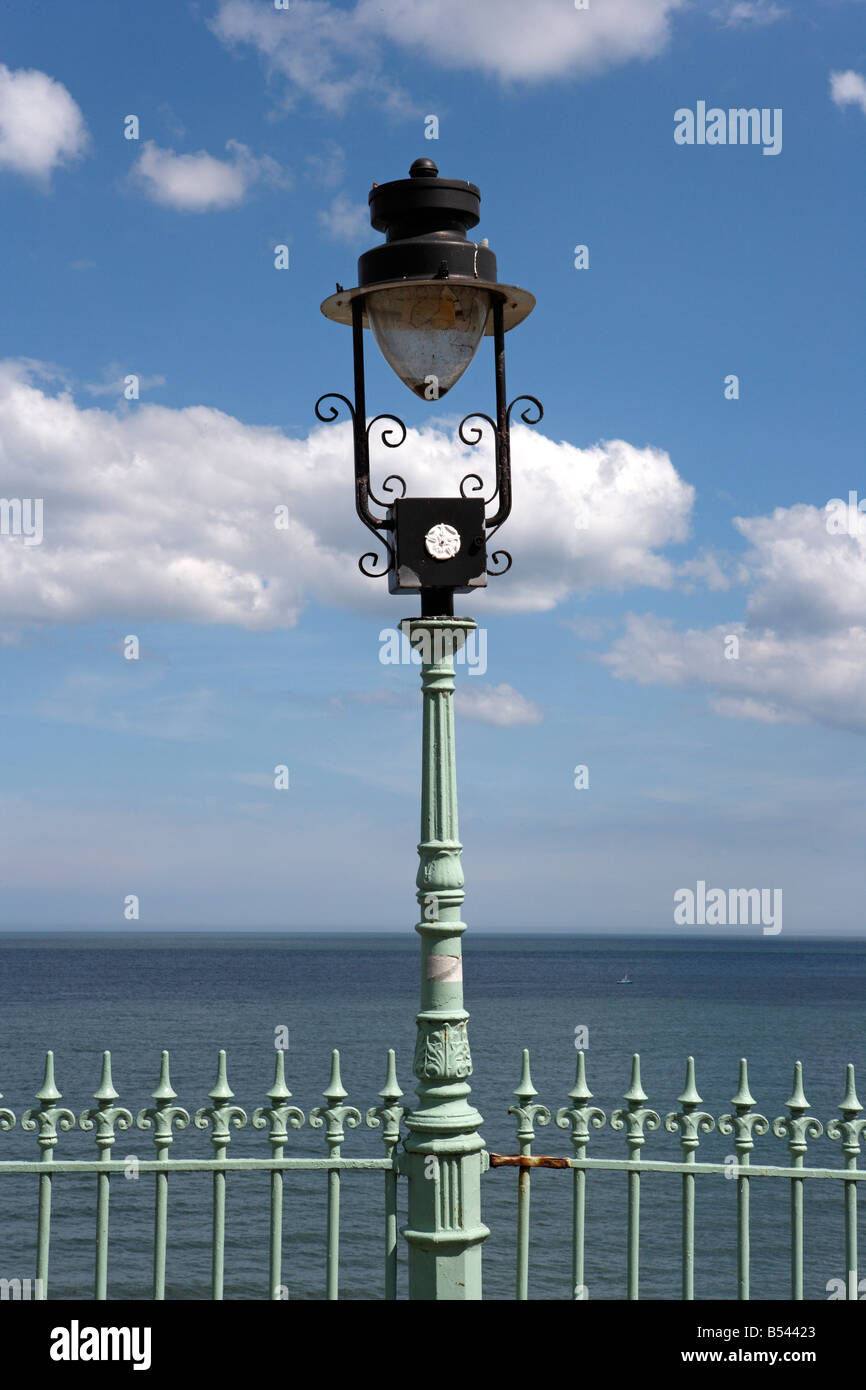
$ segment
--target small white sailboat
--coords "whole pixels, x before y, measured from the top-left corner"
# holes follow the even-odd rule
[[[624,976],[617,983],[623,984],[632,983],[631,979],[627,970]]]

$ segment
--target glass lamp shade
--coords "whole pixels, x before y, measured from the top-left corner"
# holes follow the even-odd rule
[[[367,318],[378,346],[389,365],[414,394],[425,400],[438,400],[457,382],[473,359],[485,330],[490,306],[488,290],[444,281],[433,283],[413,283],[408,281],[403,285],[372,292],[364,298]]]

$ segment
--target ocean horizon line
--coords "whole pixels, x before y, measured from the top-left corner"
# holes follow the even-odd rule
[[[132,930],[113,927],[0,927],[0,941],[27,940],[36,937],[47,939],[94,938],[143,942],[163,938],[224,938],[240,945],[255,938],[306,940],[322,938],[383,939],[415,943],[414,926],[399,928],[346,928],[314,927],[297,930],[274,927],[159,927]],[[468,929],[468,939],[528,939],[542,941],[571,939],[590,940],[673,942],[693,946],[701,942],[726,942],[740,946],[764,943],[764,936],[754,934],[754,928],[744,927],[688,935],[671,930],[581,929],[488,928],[473,926]],[[784,939],[773,937],[774,943],[781,944],[785,941],[819,944],[830,942],[866,942],[866,933],[852,931],[847,933],[788,933]]]

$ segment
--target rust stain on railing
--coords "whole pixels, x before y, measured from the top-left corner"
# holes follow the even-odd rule
[[[570,1161],[567,1157],[539,1155],[505,1155],[489,1152],[490,1167],[507,1166],[522,1167],[541,1167],[561,1169],[567,1169],[572,1166]]]

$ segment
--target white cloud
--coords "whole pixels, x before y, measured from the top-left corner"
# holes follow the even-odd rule
[[[853,70],[833,71],[830,76],[830,85],[832,101],[839,106],[851,104],[858,105],[866,115],[866,77]]]
[[[822,509],[800,504],[788,509],[778,508],[769,516],[735,519],[734,524],[753,547],[742,559],[754,587],[746,607],[750,623],[786,632],[822,634],[841,631],[864,621],[866,614],[866,535],[830,534],[827,529],[828,514]]]
[[[152,201],[181,211],[198,213],[235,207],[243,203],[254,185],[262,181],[278,187],[287,187],[288,180],[278,163],[267,155],[256,159],[246,145],[230,139],[225,146],[230,156],[226,159],[218,159],[203,151],[193,154],[176,154],[173,150],[160,148],[152,141],[145,142],[129,176]]]
[[[52,395],[45,383],[58,370],[8,361],[0,364],[0,467],[5,497],[44,498],[44,542],[26,547],[18,537],[0,537],[0,585],[6,626],[29,621],[77,621],[107,617],[234,623],[249,628],[292,626],[308,598],[351,608],[379,608],[382,588],[358,573],[357,556],[375,543],[358,525],[351,503],[352,449],[349,425],[318,426],[304,439],[289,439],[276,428],[251,426],[210,407],[173,409],[146,402],[112,411],[78,407],[67,387]],[[494,579],[479,601],[489,609],[531,611],[550,609],[572,592],[632,585],[670,586],[675,572],[658,548],[686,537],[693,490],[680,479],[666,453],[617,441],[582,451],[519,425],[513,432],[513,465],[520,503],[502,539],[518,556],[511,578]],[[490,455],[458,444],[449,431],[431,426],[411,431],[402,451],[410,490],[419,495],[453,495],[462,476],[474,470],[490,478]],[[373,434],[374,484],[395,466]],[[277,506],[289,507],[289,529],[274,526]],[[577,515],[589,529],[575,529]]]
[[[245,0],[222,0],[210,26],[219,39],[230,48],[250,46],[261,59],[269,78],[278,73],[285,81],[284,105],[291,106],[297,95],[310,98],[335,115],[343,112],[351,99],[364,92],[375,92],[382,98],[397,91],[382,73],[381,43],[358,20],[357,11],[338,8],[324,0],[294,0],[289,10],[280,11]]]
[[[714,12],[714,15],[722,21],[725,27],[734,28],[765,27],[787,17],[789,12],[786,7],[777,4],[772,0],[728,0],[728,4],[723,8]]]
[[[64,85],[41,71],[30,69],[11,70],[0,63],[0,167],[34,179],[46,186],[54,170],[81,158],[87,151],[90,139],[82,112]]]
[[[540,723],[543,717],[540,706],[521,694],[509,684],[494,685],[466,685],[459,688],[455,696],[460,716],[501,727]]]
[[[369,208],[366,204],[353,202],[346,193],[338,193],[333,200],[329,208],[318,213],[318,220],[332,239],[353,242],[370,236]]]
[[[358,0],[357,19],[373,28],[380,28],[391,40],[422,53],[445,68],[477,68],[501,79],[539,81],[554,77],[592,74],[634,59],[648,59],[662,51],[669,38],[669,16],[682,6],[683,0],[607,0],[580,11],[558,0],[471,0],[390,0],[386,7],[377,0]]]
[[[764,517],[737,518],[734,523],[752,545],[742,561],[750,588],[746,606],[747,622],[739,620],[705,629],[679,630],[652,615],[629,617],[625,632],[602,658],[616,677],[652,684],[708,689],[711,708],[721,715],[773,723],[809,720],[866,734],[866,536],[827,533],[825,510],[799,504]],[[726,638],[737,637],[740,651],[736,658],[725,657]]]
[[[687,0],[607,0],[580,11],[566,0],[433,0],[357,0],[352,8],[341,8],[324,0],[297,0],[284,12],[247,0],[222,0],[210,27],[227,46],[249,45],[258,53],[269,76],[277,72],[287,80],[287,101],[307,95],[335,113],[344,111],[350,100],[361,93],[373,94],[394,110],[415,110],[400,88],[389,79],[382,44],[383,38],[448,70],[475,69],[502,80],[541,81],[552,78],[590,75],[628,61],[650,59],[662,51],[669,40],[671,14],[684,7]]]

